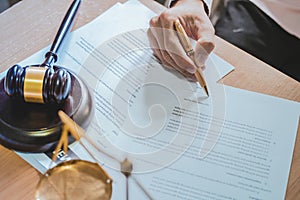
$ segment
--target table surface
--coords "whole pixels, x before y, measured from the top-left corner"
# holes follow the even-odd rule
[[[51,43],[61,21],[72,0],[50,0],[44,1],[24,0],[0,14],[0,72],[6,69],[31,55]],[[299,82],[292,79],[259,60],[221,39],[216,36],[216,46],[215,53],[235,66],[235,70],[221,80],[222,83],[235,87],[279,97],[300,102],[300,86]],[[41,174],[12,151],[0,145],[0,199],[34,199],[35,188]],[[111,0],[90,0],[88,1],[83,1],[73,28],[74,30],[87,23],[105,11],[117,2],[125,2],[126,0],[121,1]],[[300,138],[297,137],[295,147],[289,179],[286,197],[287,200],[300,199]],[[145,0],[140,0],[148,7],[158,13],[164,8],[153,1]],[[298,136],[300,131],[298,127]]]

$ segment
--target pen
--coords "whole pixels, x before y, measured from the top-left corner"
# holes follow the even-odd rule
[[[186,33],[181,24],[179,20],[177,19],[175,22],[175,29],[177,32],[177,34],[182,45],[186,53],[193,61],[197,67],[197,69],[195,73],[197,80],[201,86],[202,87],[203,87],[207,95],[208,96],[209,96],[208,89],[206,82],[204,78],[203,72],[202,72],[201,68],[196,65],[194,57],[194,51],[189,38]]]

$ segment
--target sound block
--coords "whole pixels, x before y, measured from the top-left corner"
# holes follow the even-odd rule
[[[87,127],[93,108],[92,98],[87,87],[84,82],[79,79],[75,74],[71,73],[72,84],[70,93],[65,103],[59,105],[57,104],[43,104],[27,103],[18,97],[10,97],[5,93],[4,86],[4,78],[0,80],[0,143],[7,148],[23,152],[46,152],[54,149],[60,137],[62,123],[58,116],[58,110],[62,110],[79,125],[83,128]],[[70,136],[69,140],[70,142],[74,141]]]

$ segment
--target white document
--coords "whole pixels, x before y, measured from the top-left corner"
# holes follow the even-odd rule
[[[153,56],[146,38],[146,30],[150,17],[155,14],[137,1],[129,1],[128,3],[116,5],[94,21],[74,32],[60,57],[60,65],[67,66],[87,82],[95,100],[95,115],[87,131],[88,137],[92,139],[102,153],[90,147],[97,160],[113,178],[113,199],[125,199],[125,177],[119,172],[120,166],[118,162],[128,158],[133,164],[133,173],[129,180],[129,199],[225,199],[284,199],[292,156],[300,111],[299,103],[220,85],[215,82],[232,70],[231,66],[213,54],[208,60],[205,74],[211,95],[208,99],[197,83],[188,82],[178,73],[165,69]],[[42,172],[49,168],[50,160],[45,154],[18,154]],[[69,155],[70,158],[78,157],[93,161],[91,157],[78,142],[69,146],[73,155]],[[37,58],[43,58],[45,49],[22,63],[38,63]],[[115,23],[110,32],[103,24],[113,22]],[[133,22],[125,25],[123,21]]]
[[[94,49],[99,49],[99,46],[104,42],[123,33],[131,31],[134,33],[142,30],[146,31],[151,17],[155,16],[155,13],[154,13],[139,2],[140,1],[132,0],[124,4],[118,3],[116,4],[101,15],[86,25],[71,33],[69,39],[68,37],[59,53],[59,57],[57,65],[65,67],[80,75],[83,70],[82,69],[85,62],[90,62],[86,60],[91,58],[91,52],[95,53]],[[218,73],[216,73],[217,77],[214,77],[216,81],[223,77],[234,69],[234,67],[219,57],[214,54],[210,54],[209,63],[217,67]],[[43,173],[48,168],[49,161],[47,156],[43,154],[37,156],[37,161],[31,161],[35,156],[28,154],[19,153],[22,157]],[[45,53],[49,50],[50,46],[45,48],[36,53],[19,63],[21,66],[25,66],[29,64],[37,64],[43,62]],[[4,77],[5,73],[4,71],[0,76],[0,77]],[[101,69],[96,69],[98,75]],[[84,80],[90,80],[86,77],[83,77]],[[148,49],[150,47],[146,45]],[[88,69],[87,65],[86,69]]]
[[[151,198],[160,199],[284,199],[300,111],[300,104],[295,102],[224,86],[216,83],[217,67],[208,63],[206,74],[211,95],[207,99],[198,84],[188,82],[177,73],[165,70],[145,48],[138,48],[144,40],[146,33],[142,30],[122,34],[111,39],[101,45],[95,52],[102,52],[101,56],[92,53],[85,63],[90,69],[82,69],[81,74],[88,78],[95,90],[94,97],[97,101],[96,114],[87,132],[101,150],[121,161],[127,158],[133,163],[133,176],[143,187]],[[119,164],[95,150],[95,154],[107,169],[119,170]],[[135,190],[143,191],[132,182],[134,189],[130,189],[133,199],[147,198],[147,195],[138,197]],[[114,60],[106,64],[105,60]],[[98,68],[97,74],[93,69]]]

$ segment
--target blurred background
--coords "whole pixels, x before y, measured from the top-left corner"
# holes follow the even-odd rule
[[[0,0],[0,14],[2,12],[14,4],[20,1],[21,0]]]

